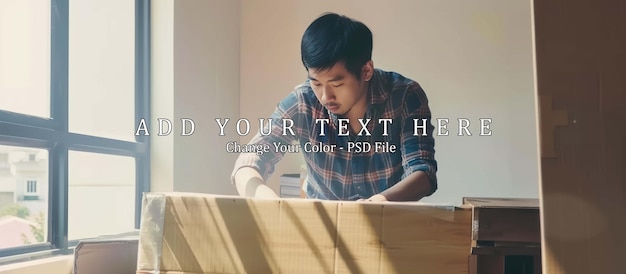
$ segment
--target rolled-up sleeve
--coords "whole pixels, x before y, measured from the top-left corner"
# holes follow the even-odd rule
[[[431,184],[431,191],[427,196],[431,195],[436,191],[438,186],[437,179],[437,162],[435,159],[435,141],[433,135],[434,126],[431,121],[431,114],[426,94],[416,82],[409,86],[405,95],[402,116],[404,121],[402,130],[401,143],[402,158],[404,170],[403,179],[417,171],[424,171],[428,177]]]
[[[263,130],[257,133],[248,144],[241,146],[269,147],[268,151],[261,154],[250,152],[244,152],[240,153],[235,163],[230,179],[231,184],[234,184],[234,177],[237,171],[244,167],[251,167],[256,169],[266,181],[273,173],[276,165],[283,157],[285,152],[276,151],[275,145],[288,145],[294,143],[303,132],[301,104],[298,94],[294,91],[279,103],[269,118],[272,123],[268,123],[268,119],[264,119],[264,126]],[[287,127],[292,129],[284,130],[283,123],[286,123]]]

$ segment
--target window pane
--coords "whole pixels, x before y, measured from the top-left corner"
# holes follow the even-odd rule
[[[119,0],[69,0],[69,131],[80,133],[133,141],[134,137],[134,38],[134,9],[135,1]]]
[[[69,240],[73,240],[104,235],[115,234],[132,231],[134,227],[135,207],[135,159],[131,157],[69,151],[69,186],[68,219],[69,223],[68,236]]]
[[[39,243],[47,242],[48,192],[48,150],[0,145],[0,249]]]
[[[44,117],[50,117],[50,41],[51,13],[49,0],[1,0],[0,5],[0,109],[20,113]]]

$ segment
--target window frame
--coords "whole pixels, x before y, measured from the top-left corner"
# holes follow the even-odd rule
[[[2,145],[48,149],[48,224],[47,242],[4,249],[0,249],[0,263],[12,261],[26,260],[40,255],[44,256],[56,254],[71,254],[78,240],[68,241],[68,151],[78,151],[134,157],[136,162],[135,189],[135,228],[138,229],[140,224],[142,195],[150,190],[150,143],[149,136],[140,135],[135,137],[135,142],[101,137],[70,132],[68,128],[68,81],[69,69],[68,65],[69,51],[69,0],[51,0],[50,59],[50,118],[42,118],[0,109],[0,141]],[[150,0],[135,0],[135,81],[134,85],[135,107],[134,125],[138,125],[141,119],[150,120],[150,69],[151,65],[150,58],[151,53],[150,40]]]
[[[38,185],[38,181],[34,179],[28,179],[26,180],[25,181],[25,195],[37,195],[39,194],[37,186]],[[30,191],[33,189],[34,189],[34,191]]]

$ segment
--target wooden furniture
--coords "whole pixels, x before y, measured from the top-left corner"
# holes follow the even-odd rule
[[[463,198],[463,204],[472,207],[472,246],[469,258],[469,274],[541,274],[541,238],[539,204],[539,199],[514,199],[492,198]]]

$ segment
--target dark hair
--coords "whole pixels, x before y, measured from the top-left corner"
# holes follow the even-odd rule
[[[345,16],[334,13],[325,13],[312,22],[305,31],[302,38],[301,47],[301,54],[303,64],[307,70],[312,68],[320,70],[326,70],[331,68],[337,63],[342,61],[345,65],[347,70],[360,80],[362,67],[371,59],[372,51],[372,34],[369,28],[361,22],[352,19]]]

